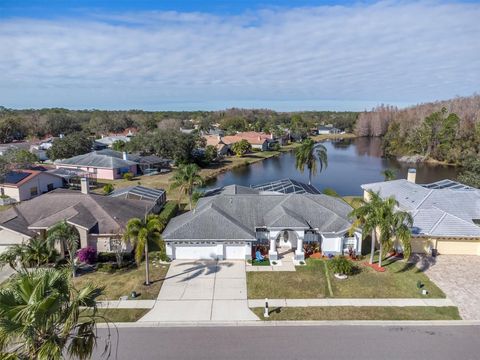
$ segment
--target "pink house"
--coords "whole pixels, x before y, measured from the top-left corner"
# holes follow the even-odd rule
[[[93,152],[76,156],[68,159],[58,160],[55,163],[56,168],[75,169],[84,171],[93,174],[98,179],[112,180],[122,178],[124,174],[129,172],[135,175],[138,175],[138,163],[127,159],[127,153],[124,154],[123,158],[120,158],[99,153],[95,151]]]

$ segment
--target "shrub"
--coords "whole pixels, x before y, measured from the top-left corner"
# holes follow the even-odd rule
[[[177,214],[178,210],[178,204],[175,202],[167,202],[162,210],[159,215],[159,218],[162,223],[167,224],[171,218],[172,218]]]
[[[117,264],[113,263],[102,263],[98,265],[97,270],[98,271],[108,273],[114,273],[117,269],[118,268]]]
[[[96,262],[97,255],[96,250],[92,247],[86,247],[81,249],[80,249],[77,254],[78,259],[82,262],[89,264],[92,264]]]
[[[355,267],[353,263],[344,256],[336,256],[328,261],[328,264],[331,270],[335,273],[347,275],[351,275],[354,273]]]
[[[113,252],[99,252],[97,256],[97,261],[100,263],[116,262],[116,254]],[[123,262],[129,262],[133,261],[133,255],[130,253],[124,253],[122,254],[123,260]]]
[[[111,184],[106,184],[105,186],[104,184],[103,191],[105,195],[108,195],[114,191],[114,186]]]
[[[279,151],[281,147],[279,143],[277,142],[273,142],[275,143],[270,144],[269,149],[272,151]]]
[[[132,181],[132,180],[134,176],[134,174],[130,172],[125,173],[123,175],[123,179],[127,180],[128,181]]]

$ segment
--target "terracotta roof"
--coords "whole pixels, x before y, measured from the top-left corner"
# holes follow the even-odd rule
[[[255,132],[251,131],[252,132],[245,132],[237,133],[236,135],[226,136],[222,138],[222,141],[226,144],[230,144],[235,143],[244,139],[248,141],[250,144],[259,145],[263,144],[266,141],[271,140],[271,136],[272,135],[259,132]]]

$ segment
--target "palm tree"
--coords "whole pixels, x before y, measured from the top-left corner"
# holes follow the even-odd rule
[[[24,266],[25,252],[25,246],[22,244],[16,244],[8,247],[5,251],[0,254],[0,269],[7,265],[8,265],[14,270],[18,272],[22,270]]]
[[[396,176],[396,172],[392,169],[386,169],[380,173],[384,176],[384,180],[387,181],[395,180]]]
[[[380,222],[380,210],[383,201],[379,194],[370,190],[368,193],[368,201],[360,200],[361,205],[354,209],[350,214],[351,217],[355,219],[355,220],[352,226],[352,230],[357,227],[361,226],[363,230],[363,234],[371,233],[371,251],[369,264],[373,264],[374,260],[375,248],[377,240],[377,228]]]
[[[397,210],[399,205],[398,201],[393,197],[389,197],[383,201],[380,211],[379,231],[380,233],[379,266],[381,267],[383,255],[383,247],[391,248],[395,239],[401,242],[404,251],[404,255],[407,260],[409,256],[411,247],[410,244],[411,234],[411,228],[413,224],[413,219],[410,213]]]
[[[145,266],[146,278],[145,285],[150,285],[149,276],[149,260],[148,251],[149,245],[156,245],[160,246],[161,238],[161,230],[163,229],[164,225],[158,216],[150,214],[143,219],[135,218],[130,219],[127,224],[124,236],[124,242],[132,245],[135,250],[135,260],[138,266],[141,262],[144,255],[145,257]]]
[[[79,246],[80,238],[78,231],[74,226],[69,224],[65,220],[58,223],[48,230],[46,239],[48,244],[52,247],[57,243],[61,244],[65,246],[69,255],[69,261],[72,271],[73,277],[76,277],[76,272],[75,257]]]
[[[296,160],[296,168],[302,172],[304,172],[305,166],[309,169],[309,180],[308,184],[311,185],[311,181],[312,175],[315,175],[317,171],[317,160],[319,164],[319,168],[320,172],[328,166],[327,150],[325,146],[321,144],[315,143],[312,139],[308,138],[303,141],[301,145],[297,149],[295,154]]]
[[[43,239],[39,237],[33,237],[25,247],[25,258],[26,262],[31,263],[35,263],[38,268],[42,265],[54,260],[58,255],[58,253],[53,246]]]
[[[179,188],[181,193],[185,195],[188,195],[189,199],[190,210],[192,210],[192,195],[195,187],[203,185],[204,181],[202,177],[199,174],[200,168],[195,164],[189,164],[185,165],[181,165],[175,173],[172,178],[173,182],[169,188],[174,189]]]
[[[103,289],[90,285],[78,290],[74,288],[67,272],[51,269],[38,269],[31,272],[21,272],[11,279],[6,286],[0,290],[0,358],[31,359],[47,359],[58,360],[66,357],[71,358],[90,359],[97,341],[96,328],[97,309],[96,304],[97,297],[102,294]],[[105,345],[105,352],[111,347],[108,341]]]

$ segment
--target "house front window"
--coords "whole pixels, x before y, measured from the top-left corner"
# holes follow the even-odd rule
[[[38,189],[37,187],[33,187],[31,188],[30,189],[30,196],[37,196],[38,194]]]

